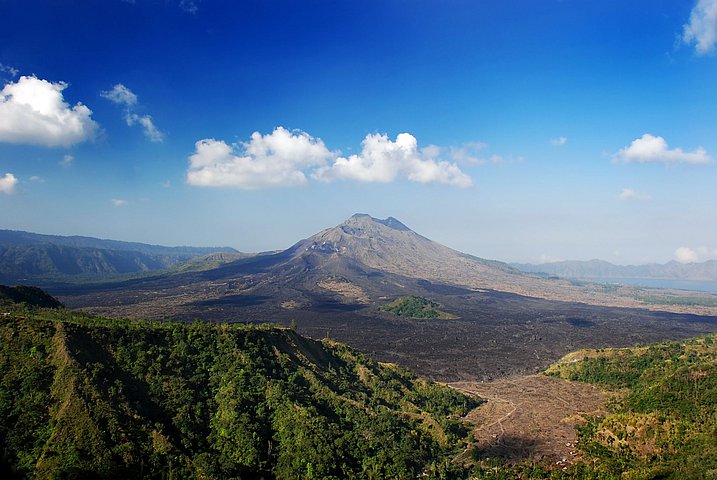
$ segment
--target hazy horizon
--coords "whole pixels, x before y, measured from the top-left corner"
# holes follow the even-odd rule
[[[417,233],[467,254],[509,262],[600,259],[621,265],[717,259],[716,154],[717,0],[611,2],[591,1],[403,3],[397,1],[348,3],[248,2],[117,0],[70,3],[11,0],[4,5],[4,27],[0,35],[0,228],[61,235],[78,235],[165,245],[228,246],[247,252],[283,249],[360,211],[378,218],[395,217]]]

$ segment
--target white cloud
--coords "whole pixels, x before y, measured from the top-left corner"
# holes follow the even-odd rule
[[[162,142],[164,139],[164,134],[156,128],[150,115],[139,115],[134,110],[138,103],[138,99],[137,95],[124,85],[120,83],[114,86],[111,90],[101,92],[100,95],[114,103],[125,108],[125,120],[128,126],[132,126],[138,124],[142,126],[145,135],[151,142]]]
[[[292,132],[278,126],[271,134],[263,135],[255,131],[249,142],[231,145],[219,140],[204,139],[195,143],[195,153],[190,156],[187,183],[197,186],[227,186],[251,189],[280,186],[301,185],[307,183],[309,177],[326,182],[337,180],[354,180],[366,182],[392,182],[400,177],[419,183],[440,183],[463,187],[471,186],[472,181],[456,164],[440,160],[441,148],[431,145],[419,151],[415,137],[407,133],[399,134],[394,142],[385,135],[367,135],[363,141],[361,153],[345,157],[329,150],[321,140],[300,131]]]
[[[100,96],[109,100],[118,105],[124,106],[127,108],[133,107],[137,104],[138,98],[132,91],[122,84],[120,83],[114,86],[111,90],[101,92]]]
[[[537,260],[539,264],[553,263],[560,262],[564,261],[564,258],[552,256],[547,254],[541,254],[538,258]]]
[[[366,182],[390,182],[400,177],[421,183],[441,183],[461,187],[472,186],[472,179],[460,170],[457,164],[435,158],[436,151],[432,149],[427,150],[418,150],[416,138],[407,133],[400,133],[393,142],[386,135],[374,134],[367,135],[362,143],[362,150],[359,154],[336,158],[331,165],[320,167],[313,176],[323,182],[338,179],[356,180]]]
[[[92,110],[79,102],[73,108],[64,101],[62,92],[69,86],[63,82],[54,83],[31,76],[23,76],[16,82],[6,84],[0,94],[0,142],[41,145],[51,147],[68,146],[94,138],[99,126],[91,118]]]
[[[457,147],[449,147],[450,158],[460,165],[482,165],[487,163],[485,159],[481,157],[480,152],[488,147],[487,143],[479,142],[469,142]],[[440,151],[435,155],[430,158],[437,157]],[[424,151],[425,152],[427,150],[428,146]]]
[[[196,14],[198,10],[198,4],[200,0],[180,0],[179,4],[179,8],[188,13],[192,14]]]
[[[630,200],[640,200],[644,201],[647,200],[651,200],[651,196],[642,192],[637,191],[631,188],[623,188],[620,194],[617,195],[616,198],[623,201]]]
[[[115,207],[120,207],[124,206],[128,204],[128,201],[124,199],[112,199],[111,202]]]
[[[717,0],[698,0],[691,12],[689,22],[683,26],[682,42],[688,45],[694,44],[696,51],[699,55],[704,55],[712,52],[717,42]]]
[[[16,77],[19,73],[19,71],[15,68],[0,63],[0,73],[4,73],[9,74],[12,78]]]
[[[74,161],[74,156],[69,154],[65,154],[67,155],[64,155],[62,160],[58,162],[62,167],[67,168],[71,167],[73,165]]]
[[[712,158],[703,147],[699,147],[695,150],[691,152],[686,152],[679,148],[670,149],[664,138],[660,136],[654,136],[650,134],[644,134],[642,137],[632,141],[630,145],[623,148],[613,155],[613,160],[617,162],[628,163],[659,163],[672,164],[677,163],[700,164],[706,164],[712,162]]]
[[[520,163],[524,162],[524,157],[520,156],[515,157],[511,156],[505,156],[493,154],[489,158],[489,162],[495,165],[506,165]]]
[[[448,148],[443,148],[431,146],[427,147],[421,151],[425,154],[432,147],[438,149],[436,154],[432,154],[429,159],[437,158],[441,153],[446,152],[451,159],[459,165],[481,166],[486,164],[501,165],[520,163],[525,159],[521,156],[515,157],[492,154],[487,157],[480,152],[488,148],[488,144],[481,142],[467,142],[458,147],[453,146]]]
[[[29,178],[30,183],[31,182],[42,183],[44,182],[44,179],[42,177],[35,175],[34,175]]]
[[[0,192],[7,194],[13,193],[18,180],[12,173],[5,173],[4,177],[0,177]]]
[[[278,126],[271,134],[263,135],[257,132],[253,133],[250,141],[231,146],[222,141],[211,139],[204,139],[196,142],[194,154],[189,157],[189,169],[187,173],[187,183],[196,186],[219,187],[223,186],[249,189],[306,184],[307,180],[304,170],[323,165],[335,155],[328,150],[322,141],[300,131],[291,132]]]
[[[164,139],[164,134],[157,129],[153,123],[151,116],[147,115],[143,115],[141,116],[133,113],[126,116],[126,121],[129,126],[139,123],[143,127],[145,136],[152,142],[162,142]]]
[[[682,263],[695,263],[717,258],[717,249],[713,249],[703,246],[693,248],[684,246],[679,248],[673,253],[676,260]]]
[[[552,145],[557,146],[561,146],[566,144],[568,139],[564,136],[559,136],[559,137],[551,139],[550,141]]]

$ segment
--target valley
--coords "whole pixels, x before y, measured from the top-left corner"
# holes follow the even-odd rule
[[[0,480],[717,480],[717,95],[717,0],[603,2],[598,0],[503,2],[114,0],[102,1],[15,0],[2,3],[0,38]]]
[[[110,419],[117,408],[131,416],[154,418],[155,431],[119,419],[130,428],[136,458],[146,458],[191,477],[210,472],[219,479],[237,472],[281,477],[323,478],[341,470],[350,478],[384,478],[388,469],[400,469],[399,479],[422,472],[432,478],[480,478],[494,471],[507,478],[592,478],[598,467],[610,478],[621,468],[600,450],[604,438],[588,430],[605,419],[616,422],[615,409],[623,393],[580,370],[582,364],[604,356],[609,362],[615,350],[669,341],[695,342],[694,338],[717,331],[716,296],[704,293],[638,289],[569,282],[522,273],[503,263],[467,256],[424,238],[393,218],[383,220],[356,214],[342,224],[301,241],[287,250],[254,255],[215,253],[169,269],[99,282],[49,283],[49,291],[70,310],[23,310],[12,305],[18,302],[59,307],[43,290],[22,287],[3,289],[9,301],[4,330],[10,352],[20,362],[46,359],[44,382],[18,387],[25,393],[47,387],[51,370],[73,379],[61,358],[70,358],[90,390],[70,399],[85,425],[80,426],[61,416],[54,420],[60,430],[47,439],[39,429],[32,435],[44,448],[29,455],[41,475],[63,468],[46,454],[63,456],[56,438],[87,430]],[[144,467],[117,456],[119,430],[84,447],[94,459],[78,465],[90,473],[92,461],[135,478]],[[392,431],[400,438],[422,435],[389,454],[377,446],[366,452],[359,437],[339,434],[342,428],[378,439]],[[144,348],[160,355],[150,368],[162,373],[165,363],[181,370],[173,379],[159,376],[143,380],[136,362],[147,362]],[[281,437],[299,424],[312,433],[304,455],[289,453],[300,437]],[[83,412],[83,398],[108,396],[113,404],[103,413]],[[249,399],[226,390],[248,373],[255,376],[245,387],[257,394]],[[12,350],[17,341],[38,345],[47,356],[25,358],[24,350]],[[11,448],[28,449],[29,441],[12,430],[5,434]],[[257,424],[238,414],[248,407],[254,401],[264,416]],[[391,405],[390,428],[377,424],[378,405]],[[402,457],[406,450],[429,448],[418,461]],[[285,416],[289,400],[306,412],[298,417]],[[60,401],[60,386],[43,391],[47,401]],[[222,359],[227,356],[242,363],[240,376]],[[181,413],[178,398],[193,405],[196,414]],[[22,379],[11,371],[5,385],[22,385]],[[636,472],[644,467],[640,455],[629,458]],[[242,448],[228,447],[227,428]],[[341,452],[327,450],[324,445],[342,441]],[[179,464],[165,454],[175,449],[182,454]],[[351,412],[340,428],[334,423],[348,408]],[[247,443],[250,430],[265,440]],[[146,438],[153,438],[153,449],[141,450]],[[207,454],[219,451],[224,455],[209,462]],[[177,382],[169,391],[155,383]],[[331,430],[326,437],[315,425]],[[31,414],[40,415],[42,401]],[[209,432],[208,443],[197,440]],[[266,403],[259,392],[270,392]]]
[[[164,478],[167,472],[186,478],[412,478],[419,477],[457,479],[496,478],[606,479],[639,478],[712,478],[717,462],[713,439],[716,342],[715,335],[634,348],[581,350],[570,353],[539,374],[507,376],[489,381],[464,381],[441,385],[417,377],[395,364],[380,362],[332,339],[311,340],[286,327],[109,319],[50,305],[52,298],[37,289],[4,287],[0,292],[0,409],[4,419],[0,427],[0,470],[6,478],[102,477]]]
[[[380,220],[358,213],[342,224],[301,241],[285,251],[240,259],[209,268],[98,284],[54,286],[49,290],[69,307],[111,317],[239,323],[273,322],[285,326],[296,324],[298,331],[314,338],[330,338],[347,343],[381,361],[398,363],[421,375],[444,381],[485,380],[517,374],[533,374],[574,349],[628,346],[664,340],[685,338],[717,331],[717,295],[577,284],[524,274],[503,263],[468,256],[420,236],[394,218]],[[409,319],[382,310],[383,306],[408,294],[436,302],[452,319]],[[512,290],[537,292],[533,297]],[[650,297],[652,303],[637,300]]]

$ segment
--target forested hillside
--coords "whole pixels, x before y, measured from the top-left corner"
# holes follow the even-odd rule
[[[611,394],[606,416],[589,417],[580,429],[574,464],[548,465],[535,459],[513,462],[476,453],[469,462],[469,427],[460,421],[480,400],[418,378],[393,365],[376,363],[349,347],[329,340],[312,341],[287,328],[203,323],[168,323],[106,319],[60,308],[38,308],[53,298],[32,287],[3,288],[0,304],[0,470],[1,478],[129,478],[402,479],[425,478],[686,479],[717,478],[717,340],[714,336],[628,349],[584,350],[568,355],[545,373],[556,377],[598,385]]]
[[[575,352],[546,372],[570,380],[587,382],[602,386],[616,395],[606,418],[594,418],[582,429],[583,449],[594,464],[590,471],[605,478],[717,479],[717,337],[710,336],[683,342],[663,343],[641,348]]]
[[[15,305],[0,308],[0,445],[3,478],[318,478],[415,478],[425,472],[432,477],[458,471],[451,459],[464,448],[469,429],[458,420],[479,402],[446,387],[421,380],[394,366],[378,364],[348,347],[326,340],[319,342],[301,337],[292,330],[269,326],[241,326],[108,320],[62,309],[54,310]]]
[[[134,274],[172,268],[196,258],[217,253],[237,254],[236,250],[228,247],[170,247],[92,238],[92,237],[44,235],[20,231],[0,230],[0,283],[30,283],[47,285],[53,282],[83,281],[113,278],[121,275]]]

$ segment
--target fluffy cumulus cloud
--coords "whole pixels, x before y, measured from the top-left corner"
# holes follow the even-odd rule
[[[4,177],[0,177],[0,193],[9,194],[13,192],[18,181],[18,179],[11,173],[5,173]]]
[[[703,246],[693,248],[684,246],[679,248],[674,252],[674,256],[677,261],[683,263],[695,263],[717,258],[717,249],[713,249]]]
[[[334,154],[328,150],[322,141],[300,131],[292,132],[279,126],[270,134],[262,135],[257,132],[252,134],[250,141],[235,145],[230,145],[220,140],[206,139],[196,142],[194,154],[190,156],[187,181],[190,185],[210,187],[237,187],[245,189],[254,189],[270,187],[299,185],[307,183],[305,170],[324,165]]]
[[[689,22],[685,24],[683,29],[682,40],[685,44],[690,45],[694,44],[697,54],[704,55],[713,52],[717,41],[717,0],[698,0],[691,12]]]
[[[93,139],[99,127],[91,117],[92,111],[86,106],[80,103],[72,106],[65,102],[62,92],[69,86],[63,82],[54,83],[32,76],[22,76],[15,82],[7,83],[0,93],[0,142],[40,145],[49,147],[68,146]]]
[[[154,124],[151,115],[141,115],[135,112],[138,103],[138,99],[137,95],[124,85],[120,83],[114,86],[111,90],[101,92],[100,95],[115,104],[124,107],[124,119],[129,127],[138,124],[142,127],[146,138],[153,142],[162,142],[164,139],[164,135]]]
[[[567,142],[567,137],[563,136],[559,136],[559,137],[551,139],[551,144],[555,146],[562,146],[566,144]]]
[[[422,183],[441,183],[461,187],[472,186],[472,179],[460,170],[457,164],[435,158],[437,152],[432,149],[419,151],[416,138],[408,133],[402,133],[397,136],[395,141],[390,140],[387,135],[373,134],[367,135],[362,144],[361,153],[345,157],[338,157],[329,165],[319,168],[314,175],[319,180],[328,181],[339,179],[355,180],[366,182],[390,182],[400,177],[404,177],[412,181]]]
[[[220,140],[206,139],[196,142],[194,154],[190,156],[187,183],[197,186],[223,186],[249,189],[306,184],[309,178],[326,182],[337,180],[352,180],[366,182],[390,182],[402,178],[421,183],[440,183],[462,187],[471,186],[471,180],[456,164],[438,159],[441,149],[431,146],[419,150],[415,137],[406,133],[399,134],[394,142],[385,135],[367,135],[362,144],[361,153],[345,157],[329,150],[321,140],[300,131],[291,131],[278,126],[272,133],[265,135],[255,132],[249,141],[232,146]]]
[[[676,148],[670,149],[665,139],[660,136],[654,136],[650,134],[644,134],[642,137],[632,141],[630,145],[621,149],[613,156],[613,160],[617,162],[628,163],[655,163],[674,164],[678,163],[695,164],[706,164],[712,162],[712,158],[703,147],[699,147],[693,151],[687,152],[680,148]]]
[[[616,198],[623,201],[632,200],[636,200],[640,201],[651,200],[651,196],[645,193],[635,190],[631,188],[623,188],[620,194],[618,194]]]

